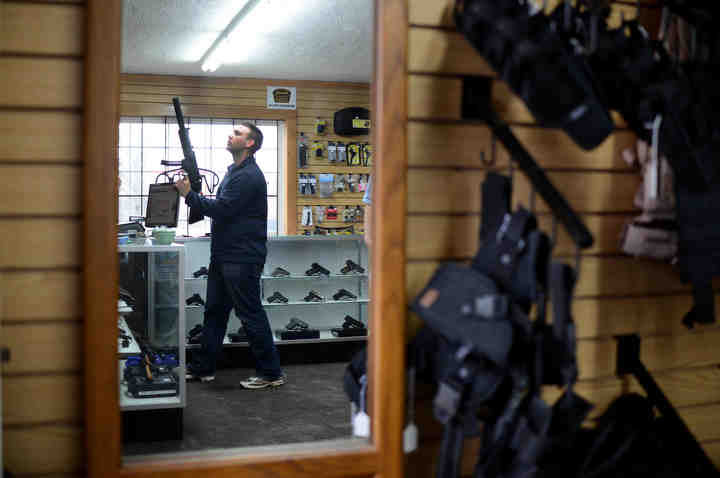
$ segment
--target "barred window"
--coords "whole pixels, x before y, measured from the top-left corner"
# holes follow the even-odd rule
[[[162,173],[176,168],[161,165],[161,160],[182,161],[183,155],[175,117],[121,117],[119,129],[119,173],[121,181],[119,196],[119,213],[118,222],[128,222],[132,218],[145,217],[149,184],[169,181]],[[284,133],[283,121],[268,120],[235,119],[186,118],[190,138],[199,168],[213,171],[219,178],[211,194],[203,181],[203,194],[214,199],[217,188],[233,159],[226,149],[228,137],[236,126],[243,122],[253,122],[263,133],[263,146],[255,155],[258,165],[264,174],[267,184],[268,214],[268,235],[277,235],[282,226],[279,222],[282,217],[279,198],[281,178],[280,142]],[[177,229],[177,235],[202,236],[210,232],[211,218],[193,224],[188,224],[188,208],[182,200]],[[209,184],[213,184],[212,174],[201,171]]]

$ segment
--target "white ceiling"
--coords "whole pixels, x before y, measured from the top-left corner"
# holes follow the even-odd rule
[[[262,0],[252,13],[241,22],[239,29],[242,40],[234,40],[232,50],[237,52],[230,63],[224,63],[215,72],[207,73],[201,70],[200,58],[247,0],[124,0],[122,68],[123,73],[133,73],[332,81],[371,82],[372,64],[373,0]]]

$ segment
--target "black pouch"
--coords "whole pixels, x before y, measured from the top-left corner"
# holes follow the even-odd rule
[[[513,327],[507,316],[511,307],[508,297],[500,294],[494,282],[486,276],[470,268],[453,264],[445,264],[439,268],[411,305],[411,309],[419,315],[430,328],[452,342],[471,345],[476,351],[496,365],[503,366],[507,363],[513,336]]]

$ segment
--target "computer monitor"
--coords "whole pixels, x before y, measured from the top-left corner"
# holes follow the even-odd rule
[[[177,227],[179,211],[179,193],[173,183],[164,183],[162,184],[151,184],[149,188],[149,193],[146,213],[145,226],[150,227],[164,226],[169,227]]]

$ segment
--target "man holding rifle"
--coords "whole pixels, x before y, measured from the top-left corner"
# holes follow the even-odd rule
[[[208,381],[214,380],[217,358],[221,351],[230,312],[233,306],[245,329],[251,350],[256,362],[256,375],[240,382],[244,388],[257,389],[283,385],[285,381],[267,316],[261,303],[260,280],[266,258],[267,226],[267,184],[262,172],[256,163],[254,153],[262,147],[263,134],[253,123],[243,123],[235,127],[227,142],[227,149],[232,155],[233,161],[218,188],[216,199],[207,198],[192,190],[188,178],[175,182],[176,187],[193,213],[212,218],[211,237],[211,258],[209,267],[202,347],[196,359],[188,365],[187,378]]]

